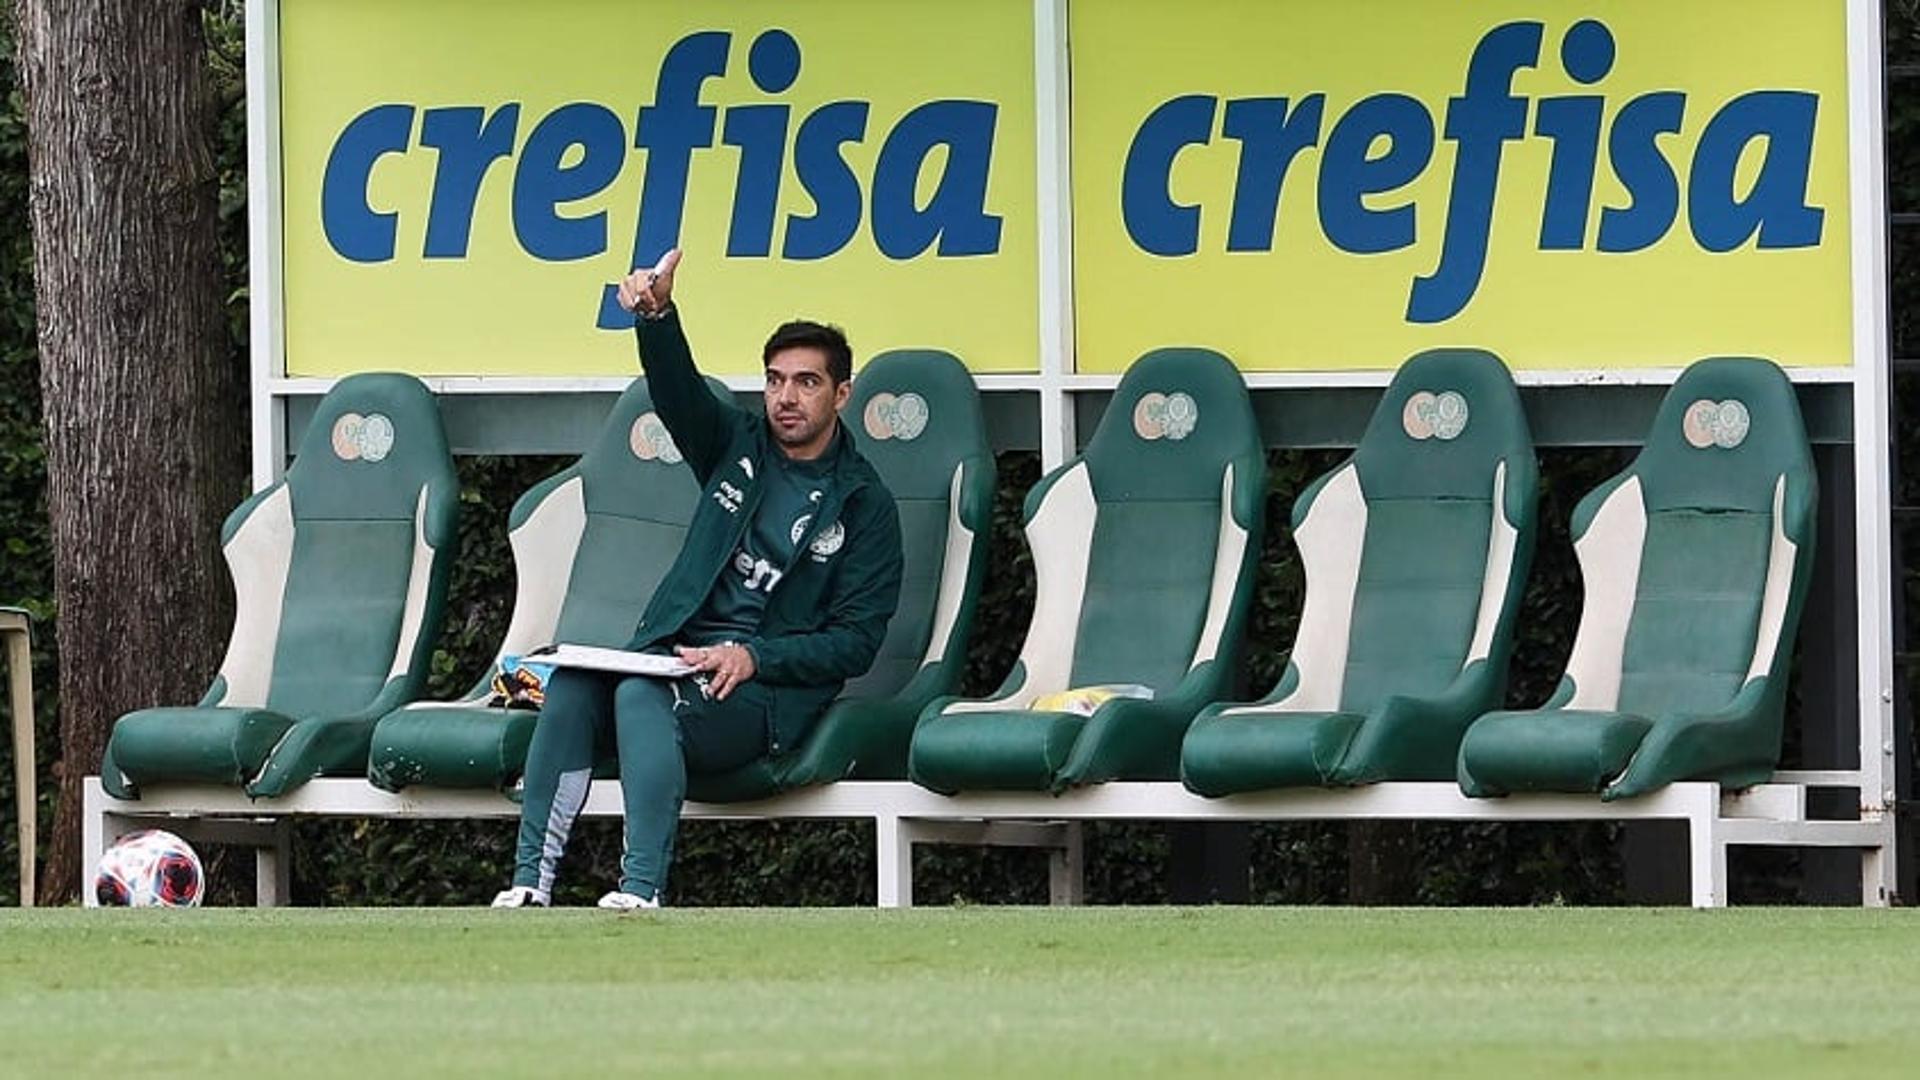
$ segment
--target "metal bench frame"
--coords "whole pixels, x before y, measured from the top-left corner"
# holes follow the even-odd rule
[[[1675,820],[1688,822],[1692,905],[1706,909],[1728,903],[1727,848],[1737,845],[1860,849],[1862,853],[1862,903],[1886,907],[1894,893],[1892,816],[1864,806],[1858,820],[1809,820],[1806,793],[1811,788],[1858,786],[1854,773],[1786,772],[1769,784],[1734,792],[1708,782],[1677,783],[1646,797],[1609,803],[1584,795],[1524,795],[1492,800],[1469,799],[1451,782],[1403,782],[1336,790],[1289,790],[1212,799],[1195,795],[1175,782],[1113,782],[1063,793],[983,792],[944,796],[903,781],[849,781],[803,789],[766,800],[733,804],[686,803],[685,820],[827,819],[870,820],[875,824],[877,905],[884,908],[913,906],[913,847],[923,844],[954,843],[1041,848],[1050,852],[1050,897],[1053,904],[1084,903],[1082,823],[1101,820],[1202,821],[1387,820],[1512,821]],[[91,878],[102,852],[118,837],[143,828],[162,827],[199,841],[248,845],[256,848],[256,902],[263,907],[289,903],[289,824],[300,817],[437,820],[518,818],[519,806],[497,792],[430,789],[384,792],[359,779],[315,779],[284,798],[252,801],[238,789],[203,786],[158,787],[136,800],[112,799],[93,776],[86,781],[83,829],[82,894],[92,906]],[[622,805],[617,781],[595,781],[582,813],[592,817],[620,817]]]

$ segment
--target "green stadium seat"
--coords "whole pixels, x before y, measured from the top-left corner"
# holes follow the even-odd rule
[[[1814,469],[1794,389],[1779,368],[1764,360],[1718,357],[1689,366],[1663,401],[1643,449],[1629,468],[1583,498],[1571,527],[1585,582],[1585,601],[1571,655],[1558,689],[1540,710],[1490,713],[1470,727],[1460,751],[1457,779],[1470,797],[1534,791],[1597,792],[1607,800],[1637,796],[1678,780],[1706,780],[1740,788],[1768,780],[1780,756],[1787,667],[1810,572],[1817,495]]]
[[[243,502],[227,519],[221,537],[237,595],[235,626],[218,676],[198,706],[146,709],[120,718],[112,731],[102,768],[102,785],[115,796],[134,797],[140,785],[186,782],[243,785],[252,796],[276,797],[319,775],[365,775],[370,734],[379,717],[421,692],[442,616],[448,576],[457,541],[459,487],[434,398],[418,380],[402,374],[362,374],[343,379],[321,400],[286,478]]]
[[[996,475],[976,385],[961,361],[941,351],[900,350],[874,357],[860,372],[844,415],[860,452],[872,463],[897,501],[903,540],[903,577],[899,605],[871,670],[848,683],[839,699],[792,752],[721,774],[689,777],[689,796],[702,801],[729,802],[766,797],[783,790],[842,779],[905,779],[909,744],[918,715],[935,700],[954,693],[964,667],[966,646],[985,569]]]
[[[1516,389],[1502,361],[1484,351],[1449,349],[1421,353],[1402,367],[1383,396],[1352,458],[1308,487],[1295,503],[1292,520],[1309,587],[1295,643],[1276,689],[1257,704],[1211,704],[1196,719],[1183,744],[1182,779],[1197,794],[1215,796],[1293,786],[1344,786],[1390,780],[1453,779],[1460,738],[1476,717],[1502,703],[1516,615],[1531,558],[1536,512],[1537,471],[1532,442]]]
[[[690,796],[707,802],[764,798],[787,788],[845,778],[902,778],[913,721],[929,701],[954,689],[984,567],[995,476],[977,392],[965,366],[946,353],[902,350],[877,356],[860,371],[845,416],[856,443],[898,500],[906,554],[901,603],[872,671],[848,684],[844,694],[793,752],[722,774],[689,777]],[[510,524],[520,583],[503,657],[557,640],[620,647],[627,642],[653,591],[677,556],[700,492],[653,413],[644,380],[638,380],[617,403],[599,440],[580,462],[531,490],[516,506]],[[411,704],[382,720],[374,738],[369,774],[375,785],[394,791],[412,785],[514,789],[520,776],[538,712],[488,706],[490,674],[461,701]],[[595,771],[602,778],[618,775],[611,758]],[[708,380],[715,393],[728,394],[723,384]]]
[[[935,702],[924,714],[911,742],[911,777],[931,790],[1052,790],[1115,779],[1175,779],[1181,741],[1193,716],[1227,688],[1245,620],[1260,543],[1266,465],[1251,406],[1241,375],[1222,355],[1197,349],[1162,349],[1140,358],[1125,375],[1083,455],[1043,478],[1026,499],[1026,526],[1036,572],[1036,606],[1018,662],[990,700]],[[1118,684],[1145,686],[1154,697],[1110,699],[1087,715],[1053,708],[1057,692]]]
[[[677,558],[701,491],[655,411],[644,379],[636,379],[617,400],[591,447],[576,463],[530,489],[516,503],[508,520],[517,579],[512,617],[495,665],[464,698],[449,702],[414,702],[382,718],[372,742],[368,774],[375,786],[396,791],[412,785],[512,790],[520,779],[538,712],[487,705],[499,658],[520,655],[557,641],[618,648],[626,645],[656,587]],[[710,379],[708,385],[717,396],[731,396],[724,384]]]

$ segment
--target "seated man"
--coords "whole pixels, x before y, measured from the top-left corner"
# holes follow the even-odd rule
[[[618,889],[600,898],[599,907],[617,909],[656,907],[665,884],[688,773],[725,771],[796,745],[848,680],[870,667],[896,607],[902,574],[902,544],[895,501],[837,421],[851,388],[851,350],[839,329],[801,320],[780,326],[765,345],[765,419],[714,397],[696,370],[671,297],[678,249],[651,271],[637,271],[620,285],[620,303],[635,314],[641,361],[657,411],[704,490],[681,552],[643,614],[629,649],[677,653],[695,672],[676,680],[562,668],[551,678],[528,754],[513,885],[495,898],[494,907],[548,904],[557,862],[587,794],[596,755],[609,746],[617,752],[625,807],[625,847]]]

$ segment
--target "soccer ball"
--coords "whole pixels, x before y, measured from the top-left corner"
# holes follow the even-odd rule
[[[149,830],[124,836],[103,854],[94,878],[94,894],[100,906],[165,907],[198,907],[204,890],[204,873],[201,861],[192,848],[178,836],[162,830]]]

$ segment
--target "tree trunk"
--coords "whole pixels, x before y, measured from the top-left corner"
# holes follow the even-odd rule
[[[107,736],[116,717],[139,707],[197,701],[216,667],[230,626],[231,597],[217,549],[221,517],[244,491],[245,433],[224,317],[217,239],[217,175],[212,150],[215,110],[208,83],[201,4],[192,0],[17,0],[19,67],[26,96],[41,380],[47,452],[48,506],[55,557],[60,717],[59,798],[41,888],[41,902],[64,902],[77,892],[82,778],[97,772]]]

